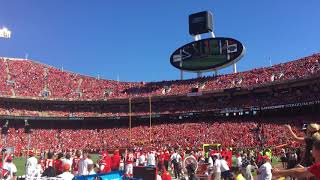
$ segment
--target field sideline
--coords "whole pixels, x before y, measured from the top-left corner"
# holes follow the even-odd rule
[[[17,175],[20,176],[24,175],[25,173],[25,162],[26,162],[24,157],[20,157],[22,158],[15,158],[13,161],[16,166],[18,171],[17,170]],[[280,165],[278,164],[280,163],[279,160],[277,158],[273,158],[272,166]],[[98,160],[99,156],[98,154],[92,154],[92,158],[93,162],[96,162]],[[233,166],[235,166],[235,157],[233,157]]]

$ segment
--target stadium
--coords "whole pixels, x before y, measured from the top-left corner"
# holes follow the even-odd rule
[[[312,159],[310,151],[320,140],[319,130],[320,106],[320,53],[315,52],[304,57],[288,60],[282,63],[266,67],[254,68],[245,71],[205,76],[201,76],[202,71],[196,71],[200,76],[191,79],[131,82],[107,79],[64,70],[44,63],[40,60],[34,60],[27,58],[0,57],[0,117],[2,160],[0,166],[2,173],[0,177],[5,178],[19,175],[18,179],[47,179],[41,175],[52,177],[67,173],[73,174],[71,179],[99,178],[105,179],[118,171],[123,179],[139,179],[151,180],[161,176],[164,180],[170,176],[181,179],[184,173],[189,180],[196,176],[200,179],[233,179],[243,175],[245,179],[250,179],[244,170],[250,165],[256,167],[257,174],[261,177],[262,171],[272,171],[261,168],[272,160],[273,175],[296,177],[294,173],[286,172],[278,169],[294,168],[307,156],[297,153],[304,150],[306,138],[312,139],[308,157]],[[194,70],[198,66],[202,68],[209,66],[212,71],[235,64],[244,54],[245,49],[240,42],[229,38],[216,38],[212,35],[211,39],[197,40],[175,50],[170,60],[172,65],[179,69],[187,68]],[[197,42],[202,52],[201,42],[205,42],[218,49],[202,50],[207,53],[219,53],[218,62],[208,56],[203,64],[203,54],[199,53],[196,58],[198,62],[194,63],[194,59],[190,59],[182,66],[182,52],[188,54],[185,49],[194,48]],[[5,164],[15,162],[18,168],[14,171],[5,168]],[[219,160],[228,162],[228,170],[216,165]],[[238,49],[229,51],[231,41],[236,41]],[[311,163],[301,165],[308,167],[318,163],[315,156]],[[115,152],[120,152],[119,159],[114,160]],[[2,36],[6,38],[10,37],[7,29]],[[46,170],[51,168],[55,175],[49,175]],[[80,165],[87,169],[80,174]],[[234,60],[226,62],[225,58],[230,59],[229,53]],[[314,128],[313,135],[309,135],[310,128]],[[294,162],[290,161],[293,155],[297,156]],[[32,164],[33,157],[37,157],[36,163]],[[262,179],[272,179],[267,174]],[[299,137],[306,137],[298,142]],[[131,171],[127,169],[130,164]]]

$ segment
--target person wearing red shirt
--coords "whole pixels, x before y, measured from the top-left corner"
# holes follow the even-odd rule
[[[170,156],[170,154],[168,150],[167,149],[164,153],[164,164],[166,171],[168,171]]]
[[[79,163],[81,159],[81,153],[78,149],[76,152],[76,157],[73,158],[72,166],[73,174],[76,175],[78,174],[79,164]]]
[[[160,170],[163,166],[164,167],[165,156],[163,152],[162,151],[158,157],[158,167]]]
[[[102,158],[99,163],[100,169],[100,173],[107,173],[111,172],[111,159],[109,155],[108,156],[108,152],[104,152],[106,153],[102,153]]]
[[[161,179],[164,180],[172,180],[172,178],[169,172],[167,172],[165,168],[162,168],[162,174]]]
[[[133,175],[133,169],[134,155],[132,151],[133,150],[130,150],[126,157],[126,169],[125,174],[130,177],[134,176]]]
[[[53,167],[54,166],[53,153],[49,152],[47,155],[47,159],[45,159],[44,168],[44,170],[50,167]]]
[[[306,168],[301,166],[301,167],[291,169],[287,170],[282,170],[274,169],[272,173],[274,174],[272,175],[276,177],[283,176],[288,176],[300,178],[304,178],[315,177],[318,179],[320,179],[320,140],[318,139],[316,139],[313,143],[312,152],[312,156],[315,160],[315,163],[312,165]]]
[[[121,158],[119,154],[119,150],[116,150],[115,149],[114,154],[111,158],[111,167],[112,171],[118,171],[120,166],[120,160]]]
[[[59,153],[57,158],[54,162],[54,168],[56,172],[56,175],[62,174],[63,172],[63,163],[61,159],[63,156],[63,154],[61,153]]]

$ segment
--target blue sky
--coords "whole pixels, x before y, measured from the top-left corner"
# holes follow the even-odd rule
[[[170,54],[177,48],[193,40],[188,33],[188,15],[197,11],[209,10],[214,13],[215,36],[231,37],[239,40],[246,46],[247,54],[238,64],[238,70],[242,71],[258,67],[269,66],[269,57],[273,64],[284,62],[315,53],[320,51],[320,0],[314,0],[268,0],[263,1],[251,0],[190,0],[186,1],[178,0],[163,0],[159,1],[147,0],[126,1],[118,0],[1,0],[0,13],[0,26],[7,26],[12,32],[12,38],[8,40],[0,39],[0,56],[11,57],[24,57],[27,53],[30,59],[34,59],[46,64],[87,75],[98,76],[108,79],[119,79],[123,81],[159,81],[179,78],[179,71],[172,67],[169,61]],[[232,68],[227,68],[220,73],[230,73]],[[186,74],[188,78],[195,77],[195,74]]]

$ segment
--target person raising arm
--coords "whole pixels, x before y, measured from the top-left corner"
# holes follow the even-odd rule
[[[312,151],[312,155],[315,160],[315,163],[312,165],[308,167],[304,167],[300,166],[300,167],[287,170],[282,170],[274,169],[272,173],[274,174],[272,175],[277,177],[282,176],[290,176],[300,178],[307,178],[315,176],[318,179],[320,179],[320,140],[315,140],[313,144]]]

